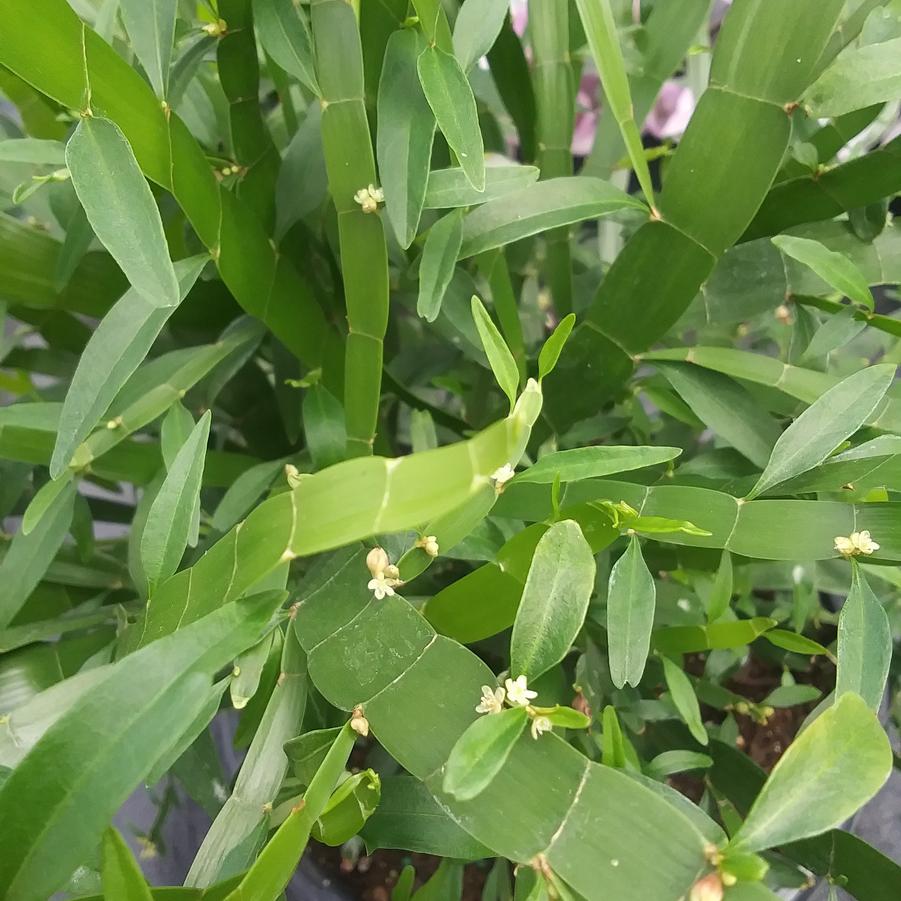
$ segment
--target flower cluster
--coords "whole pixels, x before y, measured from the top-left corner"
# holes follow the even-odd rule
[[[858,532],[854,532],[848,537],[839,536],[834,539],[834,544],[835,550],[843,556],[849,558],[861,555],[870,555],[881,548],[879,544],[872,540],[871,536],[869,531],[866,530]]]
[[[366,187],[359,190],[354,194],[354,201],[361,206],[363,213],[373,213],[377,211],[379,204],[384,202],[384,192],[382,188],[378,188],[371,184]]]
[[[436,536],[432,535],[422,536],[416,543],[416,546],[422,548],[430,557],[435,558],[439,555],[439,544]]]
[[[391,564],[387,554],[381,547],[376,547],[369,552],[366,559],[366,564],[372,576],[366,587],[373,591],[376,599],[380,600],[388,596],[394,596],[396,587],[402,584],[397,566]]]
[[[511,707],[524,707],[532,719],[531,728],[532,737],[536,739],[543,733],[551,731],[552,724],[549,718],[539,714],[537,710],[531,706],[531,701],[537,697],[537,692],[529,689],[526,675],[521,675],[514,679],[506,678],[504,687],[493,687],[486,685],[481,686],[482,695],[481,699],[475,710],[479,713],[495,714],[501,712],[504,708],[505,703]]]

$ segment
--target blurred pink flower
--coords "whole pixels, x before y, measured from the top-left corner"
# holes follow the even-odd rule
[[[659,140],[680,137],[687,126],[695,107],[695,99],[690,89],[672,80],[665,82],[654,107],[644,123],[645,130]]]
[[[576,98],[576,110],[574,130],[572,141],[572,153],[577,156],[587,156],[592,148],[600,110],[600,100],[601,94],[599,76],[594,72],[589,72],[582,76]]]
[[[514,30],[519,37],[522,37],[526,30],[528,19],[528,9],[527,0],[511,0],[510,5],[512,24]]]

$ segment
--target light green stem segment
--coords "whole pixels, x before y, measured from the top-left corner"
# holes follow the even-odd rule
[[[269,233],[273,229],[275,210],[275,188],[280,162],[280,158],[262,117],[259,101],[259,67],[250,0],[219,0],[219,15],[227,23],[227,30],[218,43],[217,56],[220,81],[229,103],[229,126],[233,148],[241,170],[236,192],[256,213]]]
[[[352,457],[371,454],[378,419],[384,334],[387,328],[389,301],[387,253],[383,225],[373,199],[357,194],[376,186],[377,181],[364,95],[363,60],[359,28],[353,9],[343,0],[313,0],[312,17],[316,73],[322,96],[322,137],[331,194],[337,211],[342,273],[349,329],[346,345],[344,403],[347,428],[347,454]]]
[[[571,146],[574,123],[575,81],[569,50],[569,0],[531,0],[529,7],[530,32],[533,54],[532,76],[537,108],[537,139],[538,161],[542,179],[570,176],[574,173]],[[572,274],[569,241],[570,227],[562,227],[548,232],[546,237],[547,247],[546,273],[557,312],[561,317],[572,311]]]
[[[536,382],[530,380],[510,416],[466,441],[397,459],[370,457],[345,461],[302,480],[296,489],[279,494],[257,507],[251,515],[213,546],[196,565],[163,582],[150,598],[143,618],[123,635],[122,648],[126,653],[205,615],[223,603],[237,599],[274,568],[298,556],[309,556],[377,534],[412,529],[454,510],[487,485],[491,474],[506,463],[519,460],[541,407],[541,391]],[[368,570],[359,574],[365,585]]]

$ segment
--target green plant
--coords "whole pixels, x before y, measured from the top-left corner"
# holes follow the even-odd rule
[[[901,6],[894,0],[734,0],[719,27],[706,0],[531,0],[523,38],[513,30],[507,0],[0,0],[0,300],[7,318],[0,368],[0,515],[22,518],[0,552],[0,894],[18,900],[101,892],[106,899],[157,897],[110,820],[137,784],[177,783],[214,816],[179,898],[278,899],[309,842],[422,851],[444,860],[415,896],[412,869],[400,874],[393,897],[459,898],[464,861],[494,858],[485,897],[515,898],[768,899],[816,874],[868,901],[901,882],[899,866],[838,826],[881,789],[893,761],[878,711],[888,690],[900,714],[894,646],[901,594],[901,394],[897,388],[899,239],[888,208],[901,187],[896,140],[881,144],[901,97]],[[686,83],[700,96],[679,140],[646,149],[639,129],[662,87]],[[571,150],[581,75],[597,71],[605,97],[591,153],[580,170]],[[241,711],[236,741],[248,754],[227,792],[207,726],[227,707]],[[768,722],[791,724],[772,751],[768,778],[740,748]],[[695,787],[695,804],[670,783]]]

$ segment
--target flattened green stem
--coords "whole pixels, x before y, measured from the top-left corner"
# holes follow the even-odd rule
[[[346,347],[344,402],[348,437],[347,456],[371,455],[377,423],[380,395],[383,343],[388,320],[389,302],[387,251],[382,221],[377,211],[366,211],[354,195],[378,184],[365,104],[362,51],[357,20],[346,0],[313,0],[312,17],[316,72],[322,94],[322,136],[330,189],[338,215],[342,273],[349,329]]]
[[[532,78],[537,106],[537,159],[542,179],[573,175],[571,145],[574,123],[575,84],[569,49],[569,0],[531,0],[529,7],[530,32],[533,54]],[[546,275],[557,311],[561,317],[572,311],[572,272],[569,241],[570,227],[562,227],[548,232],[545,239],[547,243]]]
[[[275,185],[279,169],[280,159],[262,116],[259,103],[259,67],[250,0],[219,0],[219,13],[228,28],[218,42],[217,57],[220,82],[229,103],[229,130],[236,159],[241,168],[236,192],[257,214],[267,231],[271,232],[274,220]]]
[[[329,327],[307,284],[289,261],[279,257],[257,218],[243,201],[219,185],[203,151],[177,115],[163,109],[147,82],[99,36],[85,27],[65,0],[46,0],[39,5],[23,0],[1,0],[0,9],[5,26],[0,31],[0,62],[67,108],[81,109],[85,94],[85,60],[92,87],[92,104],[120,127],[127,138],[146,177],[172,193],[202,241],[216,260],[222,279],[245,311],[261,319],[287,347],[312,368],[320,365],[324,359],[338,362],[326,369],[326,381],[334,388],[341,385],[343,360],[338,334]]]

